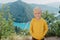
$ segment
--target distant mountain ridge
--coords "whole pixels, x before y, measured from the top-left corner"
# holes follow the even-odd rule
[[[45,5],[51,6],[57,8],[59,8],[60,2],[56,2],[47,4]]]
[[[0,6],[0,10],[2,6],[2,5],[1,3]]]
[[[58,12],[58,8],[52,7],[53,6],[43,5],[31,4],[31,5],[33,8],[37,6],[41,7],[42,11],[46,11],[47,10],[52,13],[57,13]]]

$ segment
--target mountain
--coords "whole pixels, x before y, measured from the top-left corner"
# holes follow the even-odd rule
[[[13,21],[17,22],[21,22],[19,23],[23,22],[27,22],[31,20],[33,16],[33,11],[34,7],[38,6],[42,8],[42,11],[46,11],[47,10],[52,13],[57,13],[58,11],[58,9],[50,6],[44,5],[33,4],[29,4],[25,3],[20,0],[21,1],[18,0],[18,1],[11,3],[9,3],[5,4],[5,10],[4,8],[5,12],[8,6],[10,7],[10,13],[14,16],[12,17],[16,19]]]
[[[45,4],[52,7],[59,8],[60,2],[56,2],[47,4]]]
[[[2,5],[0,2],[0,10],[2,6]]]
[[[29,11],[28,13],[28,9],[30,8],[29,5],[21,1],[16,1],[16,2],[5,4],[4,9],[4,11],[6,11],[8,6],[10,7],[10,13],[14,16],[12,17],[16,19],[13,21],[17,22],[21,22],[19,23],[23,22],[27,22],[31,20],[32,18],[33,17],[29,14],[33,13]],[[26,10],[27,10],[27,11],[26,12]]]
[[[41,5],[35,4],[31,4],[32,8],[36,7],[37,6],[41,7],[42,11],[46,11],[47,10],[52,13],[58,13],[58,8],[55,8],[51,6],[45,5]]]
[[[60,20],[60,15],[56,17],[58,21],[59,20]]]
[[[28,15],[26,11],[26,8],[28,8],[28,5],[27,4],[20,1],[15,1],[17,2],[12,3],[8,6],[10,6],[10,11],[13,16],[16,20],[14,21],[21,22],[28,22],[31,18],[30,19],[30,14]],[[28,16],[29,16],[29,17],[28,18]]]
[[[1,12],[2,5],[0,2],[0,10]]]

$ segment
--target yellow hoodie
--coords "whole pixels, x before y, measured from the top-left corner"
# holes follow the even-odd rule
[[[34,18],[31,20],[30,27],[30,33],[32,36],[33,37],[39,40],[43,39],[48,30],[48,26],[45,20],[42,18],[38,20]]]

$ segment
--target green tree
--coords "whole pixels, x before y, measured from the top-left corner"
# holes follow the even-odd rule
[[[13,35],[14,32],[15,34],[15,29],[14,29],[12,16],[9,11],[11,11],[9,9],[9,5],[7,8],[6,13],[4,10],[4,4],[2,7],[2,12],[0,12],[0,37],[8,38],[6,37]],[[6,18],[6,16],[7,16],[7,17]]]
[[[45,20],[46,19],[47,22],[50,27],[50,25],[52,22],[53,24],[56,19],[53,13],[48,13],[50,12],[46,11],[44,12],[43,12],[42,16]]]
[[[56,24],[57,24],[56,36],[60,37],[60,20],[57,20]]]
[[[56,19],[53,13],[48,13],[50,12],[46,11],[44,13],[43,11],[42,17],[47,21],[49,29],[47,35],[48,36],[55,36],[55,32],[56,28],[55,30],[55,24],[54,23]]]

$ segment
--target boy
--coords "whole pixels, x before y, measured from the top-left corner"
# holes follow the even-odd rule
[[[34,17],[31,21],[30,26],[30,33],[32,36],[32,40],[45,40],[43,39],[46,34],[48,30],[48,26],[46,22],[42,17],[41,19],[42,12],[40,8],[36,7],[37,8],[34,8],[33,12],[34,10]]]

